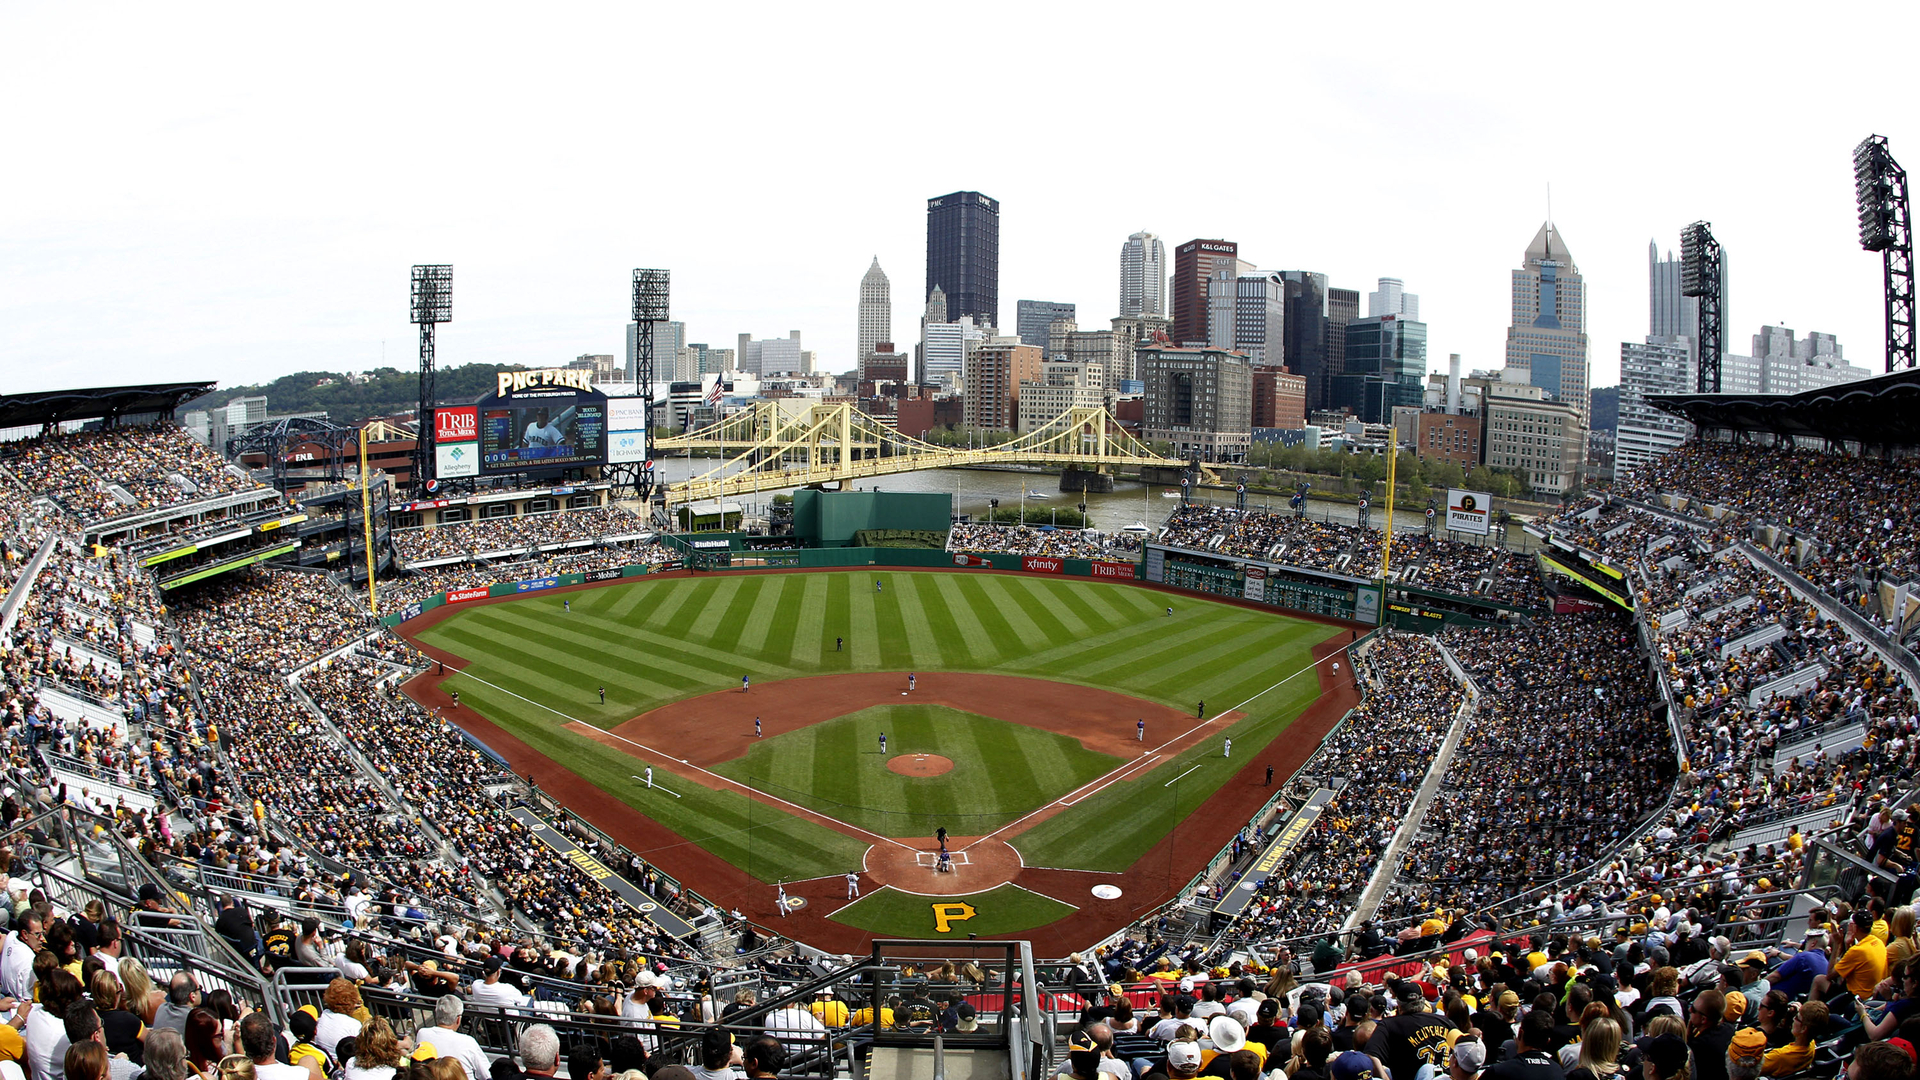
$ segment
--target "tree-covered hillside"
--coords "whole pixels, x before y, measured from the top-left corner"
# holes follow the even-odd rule
[[[340,372],[306,371],[293,373],[264,384],[224,387],[184,405],[182,411],[222,406],[236,397],[266,395],[269,412],[279,414],[326,410],[334,421],[353,422],[376,416],[410,412],[418,406],[418,371],[386,367],[353,376]],[[436,380],[437,397],[441,404],[467,404],[493,389],[498,371],[523,370],[523,365],[475,364],[439,369]]]

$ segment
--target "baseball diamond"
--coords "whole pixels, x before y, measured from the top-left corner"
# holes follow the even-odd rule
[[[1266,798],[1265,766],[1290,774],[1351,702],[1328,669],[1350,635],[1320,622],[1121,583],[981,571],[885,570],[660,575],[573,592],[569,612],[551,603],[499,602],[435,610],[403,630],[447,669],[414,678],[407,692],[428,705],[460,704],[451,717],[578,812],[716,902],[777,919],[775,884],[810,903],[787,913],[783,931],[835,952],[860,947],[874,935],[978,932],[980,926],[1079,948],[1171,896]],[[851,870],[872,890],[863,901],[848,901],[845,877]],[[935,903],[947,903],[946,931],[933,932]],[[1106,882],[1122,896],[1104,901],[1089,892]],[[1241,755],[1221,757],[1223,737],[1238,741]],[[1215,703],[1196,719],[1193,701]],[[652,768],[653,786],[631,779]]]

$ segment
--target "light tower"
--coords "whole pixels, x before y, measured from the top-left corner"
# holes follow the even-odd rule
[[[411,322],[419,326],[419,391],[416,444],[413,455],[412,484],[415,491],[421,491],[435,468],[434,433],[435,378],[434,329],[436,324],[450,322],[452,270],[451,264],[419,264],[411,268]]]
[[[1886,324],[1886,371],[1915,367],[1914,287],[1907,178],[1903,169],[1891,158],[1886,137],[1871,135],[1853,151],[1861,248],[1883,253]]]
[[[1722,248],[1710,231],[1710,223],[1702,221],[1686,226],[1682,235],[1681,295],[1698,299],[1697,347],[1699,356],[1696,393],[1721,393],[1721,362],[1724,352]]]
[[[632,316],[635,323],[635,370],[636,390],[645,400],[644,445],[644,461],[633,482],[636,494],[644,504],[650,504],[654,485],[653,389],[654,385],[654,325],[669,319],[669,271],[665,269],[649,269],[635,268],[632,275]]]

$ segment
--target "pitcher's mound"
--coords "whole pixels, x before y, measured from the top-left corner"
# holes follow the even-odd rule
[[[925,754],[904,754],[888,760],[887,767],[895,773],[915,777],[931,777],[949,772],[953,767],[952,760],[941,755]]]

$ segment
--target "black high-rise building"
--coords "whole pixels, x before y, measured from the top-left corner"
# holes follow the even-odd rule
[[[971,315],[977,323],[998,327],[998,268],[999,206],[998,201],[971,190],[928,199],[926,296],[938,285],[946,295],[948,321]]]
[[[1282,275],[1286,284],[1284,322],[1284,356],[1286,365],[1293,373],[1306,378],[1305,406],[1308,413],[1325,407],[1330,393],[1329,378],[1337,373],[1328,369],[1326,293],[1327,281],[1325,274],[1303,271],[1289,271]]]

